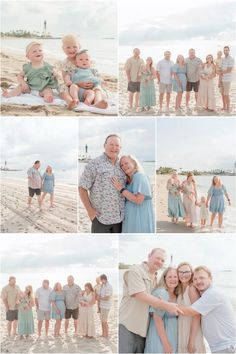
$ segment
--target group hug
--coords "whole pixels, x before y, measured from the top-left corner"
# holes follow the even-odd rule
[[[181,262],[177,267],[171,266],[163,268],[166,258],[166,250],[159,248],[155,248],[149,253],[147,262],[133,266],[124,273],[123,294],[120,307],[119,320],[119,353],[204,353],[209,352],[208,345],[211,353],[236,353],[236,317],[232,303],[223,290],[214,285],[211,270],[203,264],[193,269],[189,262]],[[164,268],[162,273],[159,277],[160,269]]]
[[[216,111],[215,85],[220,92],[222,99],[222,110],[230,113],[230,90],[231,84],[234,79],[234,59],[230,54],[230,50],[229,46],[224,46],[223,51],[218,51],[217,56],[214,60],[213,54],[208,54],[204,60],[196,56],[195,49],[189,49],[189,54],[186,59],[181,53],[176,58],[175,63],[171,59],[171,51],[165,51],[163,60],[158,61],[156,68],[152,57],[148,57],[145,62],[140,56],[140,51],[137,47],[133,51],[133,56],[126,61],[125,68],[128,83],[129,101],[129,108],[144,112],[149,110],[157,105],[155,83],[156,78],[159,88],[159,114],[163,114],[163,107],[164,95],[166,95],[166,108],[165,113],[169,114],[170,110],[170,99],[173,90],[176,94],[175,99],[175,108],[176,114],[180,114],[183,109],[183,105],[182,101],[183,95],[186,91],[186,110],[192,109],[189,107],[191,91],[194,91],[196,104],[195,109],[213,113]]]
[[[210,211],[211,214],[210,221],[211,228],[217,215],[218,215],[218,225],[221,229],[223,222],[223,216],[225,209],[225,203],[224,199],[226,198],[230,206],[231,202],[225,186],[221,181],[220,176],[214,176],[212,179],[212,183],[208,191],[207,197],[203,195],[198,199],[197,186],[194,175],[191,171],[187,174],[187,178],[182,182],[180,180],[176,171],[175,170],[167,181],[168,199],[168,216],[171,217],[172,222],[177,224],[180,217],[184,219],[187,226],[193,228],[198,224],[197,209],[199,209],[200,221],[201,227],[206,227]]]
[[[138,161],[134,156],[130,155],[119,156],[122,146],[121,138],[116,134],[110,134],[105,138],[104,147],[104,152],[99,156],[93,159],[87,163],[79,181],[79,192],[81,201],[83,204],[91,221],[91,233],[155,233],[155,221],[153,203],[153,195],[152,186],[148,177],[144,172]]]
[[[36,194],[40,211],[42,211],[42,207],[45,198],[48,193],[50,197],[50,204],[49,211],[54,207],[54,197],[55,177],[51,166],[47,166],[45,171],[42,176],[40,172],[41,162],[38,160],[36,160],[33,165],[33,166],[29,168],[27,172],[28,182],[28,209],[31,210],[32,203],[32,199]]]
[[[69,110],[74,108],[81,102],[87,105],[92,105],[98,108],[105,109],[108,105],[106,99],[104,99],[104,92],[102,88],[105,84],[98,72],[93,65],[93,61],[89,52],[87,49],[82,49],[78,37],[69,33],[62,38],[62,49],[66,56],[65,60],[53,66],[45,61],[43,48],[41,42],[32,41],[26,47],[26,55],[27,63],[24,64],[22,70],[17,76],[18,85],[13,90],[5,90],[2,95],[7,98],[16,96],[27,93],[42,97],[46,103],[53,103],[56,95],[65,101]]]
[[[2,289],[1,296],[3,302],[6,310],[7,332],[9,337],[19,334],[19,339],[25,339],[35,333],[34,323],[33,308],[36,308],[37,316],[37,324],[38,335],[40,338],[42,333],[43,321],[45,324],[45,335],[49,336],[50,322],[51,318],[54,322],[54,337],[61,337],[61,328],[62,322],[64,319],[65,330],[65,334],[68,335],[69,323],[70,319],[73,318],[74,324],[74,334],[82,337],[93,338],[96,336],[94,319],[94,304],[100,317],[102,332],[102,337],[108,338],[109,334],[108,318],[109,312],[112,306],[112,299],[113,289],[104,273],[96,279],[96,285],[93,287],[91,283],[85,283],[83,291],[74,281],[74,277],[71,275],[67,277],[67,284],[62,286],[60,282],[56,282],[52,290],[49,285],[49,280],[43,280],[41,287],[34,292],[31,285],[26,286],[23,292],[16,283],[16,277],[10,276],[8,284]]]

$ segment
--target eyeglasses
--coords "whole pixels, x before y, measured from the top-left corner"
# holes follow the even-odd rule
[[[181,275],[186,275],[191,274],[191,271],[179,271],[177,272]]]

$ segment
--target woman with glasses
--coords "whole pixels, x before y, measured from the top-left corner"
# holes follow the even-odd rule
[[[200,315],[192,317],[188,316],[179,315],[178,322],[178,353],[206,353],[200,322]],[[192,285],[193,271],[192,267],[188,262],[183,262],[178,265],[177,269],[179,280],[179,294],[176,302],[180,305],[189,306],[194,302],[199,299],[200,296],[196,288]]]

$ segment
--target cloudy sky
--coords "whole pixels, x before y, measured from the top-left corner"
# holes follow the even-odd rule
[[[77,165],[77,141],[78,137],[77,128],[78,124],[76,118],[60,118],[52,117],[49,119],[44,119],[29,117],[31,118],[18,118],[2,119],[0,124],[1,128],[0,136],[1,144],[1,165],[3,165],[5,160],[7,161],[9,167],[13,168],[26,169],[30,167],[37,158],[42,162],[42,167],[50,163],[54,169],[74,169]]]
[[[115,118],[96,118],[96,123],[94,119],[80,119],[79,126],[79,152],[84,154],[84,148],[87,143],[89,150],[89,154],[93,157],[99,156],[103,151],[103,146],[106,136],[113,133],[118,134],[122,140],[122,147],[121,154],[131,154],[137,157],[140,161],[155,160],[155,119],[140,118],[136,119],[132,118],[119,119]]]
[[[3,282],[6,282],[9,275],[15,274],[18,280],[25,285],[31,281],[36,287],[40,285],[39,281],[46,277],[53,282],[59,280],[66,283],[66,278],[69,274],[73,274],[79,284],[82,285],[87,281],[95,282],[95,277],[101,273],[105,273],[110,276],[114,286],[116,286],[117,256],[117,238],[112,236],[90,237],[78,237],[78,235],[58,235],[54,237],[31,236],[18,236],[13,235],[11,236],[3,237],[0,254],[1,260],[1,273],[4,273],[4,277]],[[29,243],[29,237],[31,238]]]
[[[172,0],[166,1],[146,0],[145,4],[138,6],[136,0],[119,0],[119,19],[120,41],[120,45],[127,45],[135,43],[150,43],[159,41],[180,40],[178,41],[193,39],[231,40],[232,41],[235,35],[235,0],[200,0],[196,1],[182,0],[178,1]]]
[[[117,13],[115,1],[111,0],[84,0],[72,1],[58,0],[54,1],[42,0],[40,1],[36,0],[24,1],[20,0],[16,1],[2,1],[1,6],[2,14],[1,29],[3,32],[12,30],[21,29],[42,32],[44,20],[47,21],[48,32],[55,36],[60,36],[66,33],[75,33],[87,38],[116,37],[117,27],[116,19]]]
[[[232,170],[236,159],[235,153],[236,151],[235,134],[236,128],[236,122],[234,118],[225,119],[199,118],[193,119],[176,118],[172,119],[157,119],[157,153],[156,157],[157,163],[157,167],[164,166],[168,166],[179,169],[180,167],[187,170],[199,169],[204,170],[219,169],[228,169]]]
[[[173,261],[175,265],[185,260],[189,261],[194,267],[201,264],[204,264],[214,271],[221,270],[236,270],[235,257],[232,251],[236,246],[236,237],[229,234],[225,234],[224,237],[218,237],[210,236],[198,237],[190,235],[179,236],[167,235],[158,235],[154,241],[154,238],[147,235],[146,236],[128,235],[130,237],[120,236],[119,251],[119,261],[124,263],[133,264],[139,263],[146,260],[148,254],[153,248],[158,247],[164,248],[167,252],[168,257],[167,264],[170,264],[170,255],[173,255]]]

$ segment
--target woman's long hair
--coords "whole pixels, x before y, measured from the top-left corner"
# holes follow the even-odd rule
[[[123,155],[120,159],[120,167],[121,165],[122,159],[126,157],[127,158],[129,158],[134,164],[134,173],[139,172],[143,172],[143,169],[140,164],[136,157],[135,157],[132,155]],[[130,184],[131,182],[131,178],[127,175],[126,174],[127,179],[127,183]]]
[[[183,266],[188,266],[191,272],[191,277],[189,281],[189,284],[192,284],[193,280],[193,269],[190,263],[186,262],[182,262],[178,265],[177,270],[178,273],[179,269],[180,268]],[[183,297],[183,283],[182,285],[181,281],[179,281],[179,295],[180,293]]]
[[[166,277],[169,271],[173,270],[177,271],[177,269],[173,267],[169,266],[170,267],[166,268],[164,272],[163,272],[161,277],[158,283],[157,288],[163,288],[168,291],[168,288],[166,282]],[[174,291],[174,293],[177,297],[179,293],[179,282]]]

